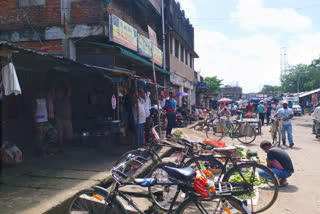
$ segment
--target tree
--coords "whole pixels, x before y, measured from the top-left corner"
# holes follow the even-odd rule
[[[301,64],[294,66],[293,66],[289,69],[282,75],[281,76],[281,85],[283,92],[289,92],[294,93],[300,91],[298,92],[308,91],[316,89],[320,87],[320,67],[318,66],[318,62],[320,66],[320,59],[313,61],[316,63],[309,65]]]
[[[210,93],[219,93],[221,89],[222,83],[223,80],[217,78],[219,77],[216,76],[212,76],[214,77],[206,77],[204,81],[206,82],[207,86],[207,92]]]

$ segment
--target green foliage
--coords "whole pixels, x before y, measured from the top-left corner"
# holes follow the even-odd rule
[[[281,82],[282,91],[285,92],[296,92],[298,91],[298,87],[299,85],[299,90],[300,92],[313,90],[319,88],[320,86],[320,59],[316,60],[314,64],[307,65],[303,64],[301,64],[297,65],[287,70],[280,78]]]
[[[269,96],[274,96],[278,94],[280,91],[281,93],[281,86],[280,86],[264,85],[262,89],[259,93],[266,94],[271,95]]]
[[[204,81],[207,83],[207,92],[210,93],[219,93],[221,89],[222,83],[223,80],[218,79],[217,75],[212,77],[206,77]]]

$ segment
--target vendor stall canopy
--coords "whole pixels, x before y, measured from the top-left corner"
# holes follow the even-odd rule
[[[16,68],[24,71],[37,72],[55,72],[75,73],[89,75],[94,75],[106,78],[114,82],[121,82],[129,78],[140,78],[130,72],[125,71],[115,68],[107,68],[89,65],[83,64],[64,57],[30,49],[23,48],[10,43],[4,42],[0,42],[0,56],[6,58],[10,58]]]

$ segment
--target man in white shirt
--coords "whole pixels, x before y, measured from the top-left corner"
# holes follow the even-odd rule
[[[313,124],[312,131],[315,135],[316,131],[316,124],[319,123],[320,123],[320,102],[319,100],[318,106],[311,115],[313,118]]]
[[[34,114],[36,134],[35,138],[36,150],[37,154],[44,156],[48,155],[50,153],[54,153],[58,151],[57,144],[57,131],[48,121],[48,108],[47,103],[46,92],[43,88],[38,88],[36,91],[36,97],[34,101]]]
[[[281,119],[282,119],[282,139],[283,145],[286,145],[286,131],[288,135],[288,140],[291,148],[292,147],[294,146],[292,134],[292,128],[291,119],[292,119],[294,114],[293,113],[292,109],[288,108],[288,103],[287,101],[283,101],[283,108],[279,109],[277,112],[274,116],[275,117]]]
[[[139,90],[139,95],[134,97],[134,101],[135,105],[133,107],[133,113],[135,121],[135,124],[137,124],[135,127],[135,138],[134,149],[140,148],[144,143],[144,128],[146,120],[146,116],[145,105],[144,95],[145,95],[143,90]],[[137,107],[138,109],[138,117],[137,114]]]

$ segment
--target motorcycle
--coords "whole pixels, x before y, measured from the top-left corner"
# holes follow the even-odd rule
[[[185,108],[178,108],[176,112],[176,123],[177,127],[186,127],[191,119],[188,115]]]

